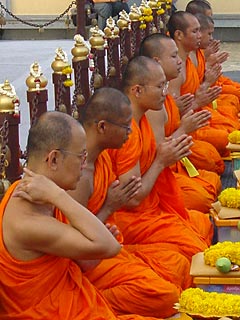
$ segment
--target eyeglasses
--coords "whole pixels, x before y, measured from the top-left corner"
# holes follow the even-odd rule
[[[144,85],[142,86],[149,87],[154,87],[160,89],[162,91],[163,95],[166,95],[167,93],[168,88],[169,84],[169,82],[165,82],[159,85]]]
[[[125,129],[127,133],[133,132],[132,131],[131,125],[126,125],[118,123],[115,122],[107,119],[108,120],[104,120],[107,122],[114,125]],[[95,119],[95,123],[97,123],[100,121],[96,120]]]
[[[71,155],[75,156],[81,159],[81,163],[82,165],[86,163],[87,158],[88,154],[87,150],[84,150],[80,153],[76,153],[60,148],[56,148],[58,149],[54,149],[61,152],[62,153],[70,154]]]

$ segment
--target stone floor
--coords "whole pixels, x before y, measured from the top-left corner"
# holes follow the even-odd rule
[[[51,63],[53,62],[55,55],[55,51],[59,46],[66,52],[70,62],[71,58],[71,50],[74,45],[74,40],[14,40],[0,40],[0,83],[3,83],[5,79],[8,79],[15,89],[20,99],[21,103],[20,107],[21,111],[20,138],[20,145],[22,150],[25,150],[26,138],[29,127],[29,115],[28,106],[26,98],[26,92],[27,88],[25,81],[29,73],[29,69],[31,64],[36,61],[40,64],[43,73],[49,82],[47,87],[48,89],[48,108],[50,111],[53,107],[54,96],[53,98],[53,88],[51,80],[52,74]],[[222,50],[228,51],[230,54],[228,61],[223,64],[223,71],[235,80],[240,80],[240,63],[239,59],[240,43],[222,43]]]

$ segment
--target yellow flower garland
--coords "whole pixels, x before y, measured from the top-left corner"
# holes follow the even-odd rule
[[[240,208],[240,189],[231,188],[227,188],[223,190],[218,197],[218,199],[223,207],[234,208]]]
[[[240,130],[235,130],[229,134],[228,137],[229,142],[235,144],[240,144]]]
[[[228,258],[233,264],[235,264],[240,265],[240,242],[237,242],[226,241],[222,242],[218,242],[217,244],[211,246],[204,251],[204,256],[205,264],[215,267],[217,259],[224,257]]]
[[[197,288],[190,288],[184,291],[183,291],[181,295],[179,300],[179,304],[176,304],[176,308],[181,312],[187,313],[191,315],[198,315],[204,317],[224,317],[226,316],[239,317],[240,313],[240,296],[231,294],[212,292],[205,292],[201,289]]]

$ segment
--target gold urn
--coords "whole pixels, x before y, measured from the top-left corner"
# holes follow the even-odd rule
[[[16,95],[15,91],[13,87],[8,80],[5,80],[4,84],[2,85],[0,85],[0,112],[4,113],[5,112],[14,113],[15,107],[14,100],[17,98]]]
[[[26,80],[26,84],[28,88],[28,91],[35,91],[44,90],[46,87],[48,83],[48,81],[46,77],[44,77],[41,71],[41,69],[38,63],[36,62],[32,64],[30,68],[30,74],[27,78]]]
[[[72,61],[75,62],[79,61],[86,60],[89,53],[89,50],[85,42],[83,37],[82,36],[78,34],[79,35],[75,35],[74,40],[75,40],[75,44],[71,51],[73,57]]]
[[[104,47],[105,41],[103,37],[104,33],[103,35],[101,31],[98,27],[99,26],[95,26],[90,29],[90,31],[92,34],[89,40],[89,42],[92,48],[99,49],[103,49]]]
[[[52,62],[51,67],[53,69],[54,73],[58,74],[62,74],[62,70],[70,65],[67,59],[66,54],[61,48],[58,48],[56,51],[55,60]]]

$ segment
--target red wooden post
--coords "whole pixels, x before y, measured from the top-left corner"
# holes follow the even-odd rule
[[[4,113],[0,112],[0,126],[3,126],[5,119],[8,123],[8,134],[6,138],[7,140],[7,145],[10,151],[11,156],[9,157],[11,158],[9,164],[6,168],[6,176],[7,178],[11,183],[19,179],[20,179],[21,173],[20,163],[19,160],[20,156],[19,135],[20,114],[11,113],[5,112]]]
[[[86,24],[85,7],[85,0],[77,0],[77,28],[76,32],[77,34],[81,34],[85,39],[86,37],[86,27],[85,29]]]

